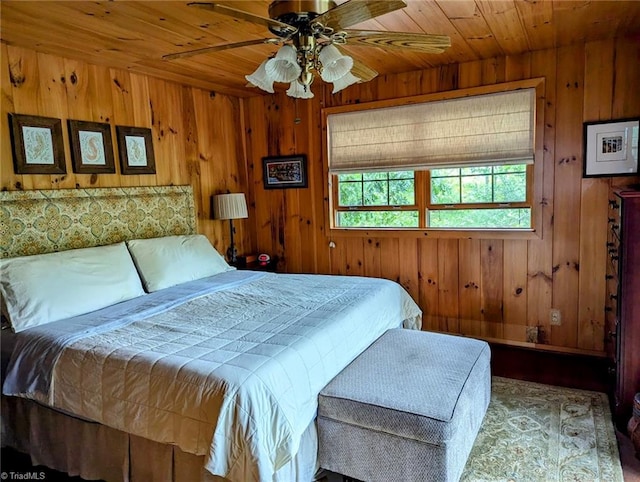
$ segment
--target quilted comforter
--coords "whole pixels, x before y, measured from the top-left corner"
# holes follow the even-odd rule
[[[403,325],[419,329],[421,312],[406,291],[395,282],[370,278],[312,275],[289,275],[233,271],[180,286],[177,291],[165,290],[92,314],[20,333],[2,390],[5,395],[28,397],[80,417],[159,442],[178,445],[185,452],[206,456],[206,470],[236,482],[250,474],[251,480],[267,481],[296,454],[302,434],[316,415],[318,392],[340,371],[389,328]]]

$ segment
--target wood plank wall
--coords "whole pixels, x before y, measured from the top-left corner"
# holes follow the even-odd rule
[[[227,221],[211,220],[210,196],[215,193],[246,192],[247,182],[244,155],[242,100],[141,75],[6,45],[1,43],[1,84],[2,92],[0,146],[0,181],[2,190],[133,186],[180,185],[191,184],[194,189],[199,231],[208,237],[221,253],[229,246],[229,225]],[[8,112],[51,117],[62,119],[67,175],[14,175],[8,120]],[[67,119],[111,123],[117,174],[88,175],[72,173]],[[116,147],[115,125],[152,128],[156,167],[156,175],[120,175]],[[236,242],[240,252],[252,251],[252,228],[246,220],[238,220]]]
[[[279,256],[282,271],[377,276],[399,281],[419,303],[424,313],[424,328],[483,337],[536,348],[602,355],[606,350],[604,319],[607,215],[607,196],[612,187],[639,181],[638,177],[582,178],[582,122],[640,116],[640,96],[635,85],[640,77],[640,45],[634,38],[577,44],[572,46],[381,77],[334,95],[315,85],[315,99],[308,101],[290,99],[281,94],[247,99],[245,114],[248,168],[251,196],[255,207],[252,216],[258,250]],[[544,154],[543,187],[543,239],[532,240],[428,239],[401,236],[380,238],[331,236],[328,226],[327,181],[323,175],[321,107],[408,96],[538,77],[546,77]],[[309,185],[308,189],[263,190],[261,157],[306,153],[309,163]],[[549,309],[560,309],[563,321],[560,326],[549,326]]]
[[[639,180],[634,177],[582,179],[582,122],[640,116],[640,98],[635,84],[640,76],[640,48],[636,39],[618,39],[442,67],[435,69],[385,76],[334,95],[315,86],[316,100],[298,102],[281,94],[243,100],[140,75],[1,44],[0,184],[2,189],[34,189],[112,186],[190,184],[194,187],[200,230],[223,252],[229,237],[227,223],[210,219],[210,195],[219,192],[246,192],[251,206],[250,219],[237,222],[239,253],[266,252],[280,257],[280,269],[290,272],[327,273],[384,277],[401,282],[423,309],[424,328],[473,335],[534,347],[600,354],[606,350],[604,330],[606,210],[609,189]],[[420,239],[403,237],[335,237],[329,232],[326,181],[323,174],[321,107],[429,93],[536,77],[546,77],[543,189],[543,240]],[[111,123],[115,144],[115,124],[152,128],[158,173],[153,176],[132,176],[114,175],[81,175],[72,173],[68,131],[63,128],[67,169],[65,176],[14,175],[7,114],[11,112],[54,117]],[[308,189],[263,190],[261,157],[305,153],[309,161],[309,185]],[[549,309],[561,309],[562,326],[549,326]]]

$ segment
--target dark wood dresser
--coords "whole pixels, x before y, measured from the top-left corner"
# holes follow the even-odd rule
[[[613,191],[609,200],[609,230],[607,244],[608,255],[607,272],[607,296],[606,317],[607,329],[612,341],[609,345],[615,371],[613,407],[616,425],[624,430],[632,414],[632,407],[635,394],[640,391],[640,189],[630,189]]]

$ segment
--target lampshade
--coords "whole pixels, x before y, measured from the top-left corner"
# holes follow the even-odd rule
[[[346,74],[333,82],[333,88],[332,93],[336,93],[343,89],[360,81],[361,79],[355,76],[348,71]]]
[[[273,85],[274,79],[266,73],[266,65],[269,60],[266,60],[250,75],[245,76],[246,80],[250,82],[251,84],[264,90],[270,93],[274,93]]]
[[[289,89],[285,92],[291,97],[305,99],[313,98],[315,96],[311,90],[310,86],[303,86],[298,80],[294,80],[290,85]]]
[[[213,210],[214,218],[223,220],[230,219],[248,218],[248,213],[246,201],[244,193],[231,193],[227,194],[214,195],[213,199]]]
[[[350,57],[342,54],[335,46],[330,44],[323,47],[318,56],[318,59],[322,65],[322,69],[321,78],[326,82],[333,82],[342,77],[350,71],[353,66],[353,59]]]
[[[273,59],[268,60],[265,66],[266,73],[269,77],[278,82],[291,82],[298,78],[302,70],[297,61],[297,53],[295,48],[290,45],[285,45],[279,49],[276,55]]]

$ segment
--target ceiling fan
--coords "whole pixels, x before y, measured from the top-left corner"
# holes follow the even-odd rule
[[[275,0],[268,7],[269,18],[214,2],[194,2],[189,5],[265,26],[273,33],[275,37],[224,44],[165,55],[163,59],[169,60],[241,47],[260,44],[283,45],[274,56],[264,61],[253,74],[245,76],[250,84],[273,94],[273,82],[287,82],[291,84],[286,94],[299,98],[313,98],[310,86],[314,79],[314,70],[323,80],[334,84],[334,93],[356,82],[366,82],[378,75],[374,70],[342,53],[336,46],[347,44],[405,50],[433,54],[442,52],[451,45],[449,37],[442,35],[396,32],[353,30],[348,27],[407,6],[404,0],[348,0],[338,6],[334,0]]]

